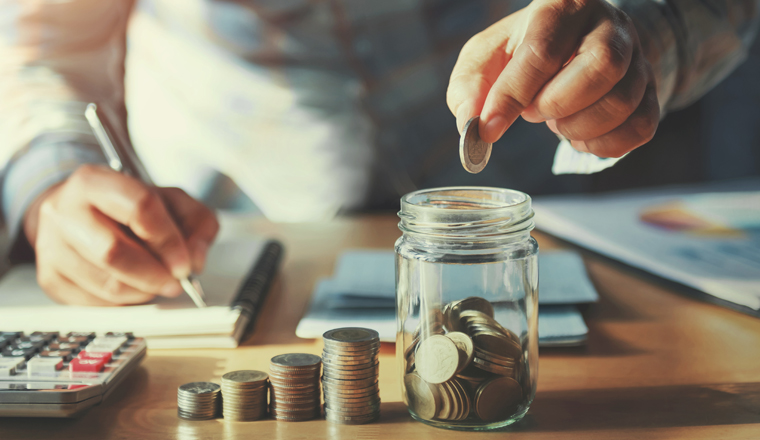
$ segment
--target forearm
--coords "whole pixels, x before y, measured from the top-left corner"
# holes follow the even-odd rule
[[[653,67],[656,79],[658,97],[662,114],[685,106],[697,100],[736,68],[744,60],[757,31],[760,11],[760,0],[608,0],[622,9],[632,18],[637,29],[645,55]]]
[[[123,69],[125,29],[131,1],[73,0],[52,2],[35,0],[23,1],[4,1],[0,7],[3,23],[0,30],[0,158],[3,216],[14,239],[26,208],[34,198],[51,185],[64,179],[81,164],[102,161],[96,141],[83,115],[86,102],[94,101],[111,108],[120,118],[116,125],[121,135],[125,135],[126,114],[123,96]]]

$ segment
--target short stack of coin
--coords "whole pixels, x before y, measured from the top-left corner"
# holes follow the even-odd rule
[[[236,421],[250,421],[262,419],[267,416],[267,403],[268,375],[264,372],[253,370],[240,370],[227,373],[222,376],[221,389],[223,400],[223,416],[225,420]]]
[[[292,353],[274,356],[270,362],[270,414],[275,420],[292,421],[305,421],[321,416],[321,400],[319,380],[320,376],[321,358],[315,355],[300,353]]]
[[[379,369],[378,354],[380,345],[378,332],[363,328],[339,328],[324,333],[324,350],[322,355],[323,369],[322,383],[325,403],[325,416],[328,421],[341,424],[362,424],[375,421],[379,418],[380,408],[378,377]]]
[[[531,392],[531,386],[521,341],[519,337],[496,321],[492,304],[481,297],[471,297],[446,304],[440,312],[429,312],[424,316],[412,338],[411,344],[404,349],[406,364],[406,374],[404,381],[407,402],[414,413],[421,418],[455,421],[461,421],[471,416],[486,422],[503,420],[512,414]],[[434,321],[442,320],[442,328]]]
[[[188,420],[208,420],[218,417],[221,402],[220,393],[221,388],[218,384],[209,382],[192,382],[180,386],[178,389],[178,417]]]

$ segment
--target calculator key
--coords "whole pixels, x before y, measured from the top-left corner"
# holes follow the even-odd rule
[[[97,337],[90,343],[99,344],[114,344],[121,345],[127,342],[128,338],[124,336],[108,336],[104,337]]]
[[[20,358],[0,358],[0,377],[6,377],[14,375],[17,368],[21,366],[25,360]]]
[[[72,351],[68,350],[54,350],[52,351],[48,350],[44,350],[37,355],[38,356],[44,358],[50,357],[51,358],[62,358],[66,363],[72,359],[73,355]]]
[[[76,352],[80,350],[80,345],[76,343],[51,343],[47,346],[47,350],[67,350]]]
[[[87,350],[80,352],[76,358],[83,359],[97,359],[102,360],[106,363],[110,362],[112,358],[113,352],[95,352]]]
[[[28,376],[44,376],[55,375],[63,366],[63,358],[46,358],[36,357],[31,359],[27,363],[27,372]]]
[[[37,349],[41,349],[47,342],[43,340],[33,340],[28,337],[22,337],[13,342],[11,345],[16,348],[27,349],[32,348]]]
[[[84,336],[60,336],[55,339],[56,340],[50,341],[56,343],[73,343],[78,344],[81,346],[85,346],[90,343],[90,339]]]
[[[10,346],[3,349],[2,354],[1,352],[2,357],[8,357],[29,359],[36,354],[37,350],[33,348],[25,349],[19,348],[15,348]]]
[[[59,333],[57,332],[41,332],[37,331],[32,333],[29,337],[32,338],[38,338],[47,342],[51,341],[57,337]]]
[[[66,334],[66,337],[84,337],[88,339],[93,339],[96,337],[96,333],[92,332],[70,332]]]
[[[11,344],[14,339],[5,337],[4,336],[0,336],[0,350]]]
[[[102,371],[104,367],[106,362],[101,359],[80,359],[76,358],[71,360],[69,364],[69,368],[71,372],[98,372]]]
[[[107,332],[105,336],[110,338],[111,337],[124,337],[129,340],[135,339],[134,338],[134,336],[132,332]]]

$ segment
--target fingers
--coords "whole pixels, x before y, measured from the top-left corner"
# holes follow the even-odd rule
[[[62,273],[69,274],[69,280],[86,292],[103,300],[115,304],[140,304],[152,300],[155,296],[154,292],[141,291],[121,281],[113,275],[90,263],[71,247],[63,242],[51,256],[59,262],[58,267]]]
[[[219,224],[213,211],[178,188],[156,188],[164,200],[172,216],[176,219],[185,238],[190,252],[193,270],[195,272],[201,272],[204,266],[208,249],[218,233]]]
[[[479,129],[481,137],[485,142],[494,142],[500,138],[506,130],[534,99],[537,94],[573,55],[590,17],[589,8],[573,9],[576,2],[551,2],[534,7],[531,12],[524,38],[514,52],[512,57],[492,86],[488,94],[482,110]]]
[[[451,75],[447,93],[447,103],[451,111],[456,117],[457,128],[461,132],[464,126],[469,119],[480,114],[490,89],[509,60],[511,52],[504,49],[504,45],[508,43],[509,32],[512,27],[511,23],[517,21],[511,16],[501,20],[495,25],[476,35],[465,44],[460,53]]]
[[[533,103],[522,115],[529,122],[539,122],[544,120],[565,118],[589,106],[607,94],[628,72],[634,49],[635,30],[627,16],[606,4],[612,18],[597,21],[594,29],[582,39],[575,57],[552,78],[537,95]]]
[[[160,258],[176,278],[185,277],[190,274],[191,268],[190,256],[184,238],[157,192],[135,179],[99,166],[83,166],[70,177],[71,181],[69,192],[79,192],[86,196],[86,201],[109,218],[128,227],[138,237]]]
[[[54,270],[65,274],[69,279],[76,278],[80,282],[84,279],[92,280],[84,286],[89,292],[103,292],[103,286],[108,277],[112,277],[138,291],[172,297],[182,292],[178,282],[161,262],[152,254],[124,232],[118,224],[99,211],[91,208],[73,211],[63,211],[52,201],[45,201],[40,208],[41,224],[45,225],[40,232],[51,238],[38,238],[37,250],[38,258],[45,257]],[[67,258],[73,258],[62,249],[64,244],[76,250],[84,259],[104,273],[99,277],[92,275],[91,266],[78,265]],[[105,286],[119,291],[120,285]],[[87,271],[81,275],[74,272]],[[64,200],[64,205],[72,199]]]
[[[634,61],[625,77],[608,93],[595,103],[569,116],[556,120],[555,126],[557,131],[569,139],[582,141],[595,138],[611,131],[626,121],[631,114],[637,109],[643,98],[648,82],[653,80],[646,70],[645,65],[638,61],[641,56],[638,52],[634,57]]]
[[[120,304],[106,301],[86,292],[60,273],[45,269],[38,270],[37,279],[38,283],[52,299],[59,303],[63,304],[87,306],[115,306]]]
[[[589,140],[582,141],[590,152],[600,157],[619,157],[651,140],[657,128],[659,121],[659,106],[654,85],[649,85],[639,106],[623,124],[606,134]]]

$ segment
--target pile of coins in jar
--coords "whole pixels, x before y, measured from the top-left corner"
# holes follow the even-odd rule
[[[518,407],[529,395],[530,385],[522,347],[519,337],[494,319],[494,308],[490,302],[480,297],[471,297],[446,304],[442,309],[436,309],[421,318],[421,322],[412,336],[412,343],[404,350],[406,370],[404,380],[405,397],[409,407],[418,418],[429,420],[442,420],[458,422],[471,418],[485,422],[493,422],[505,420],[517,411]]]

